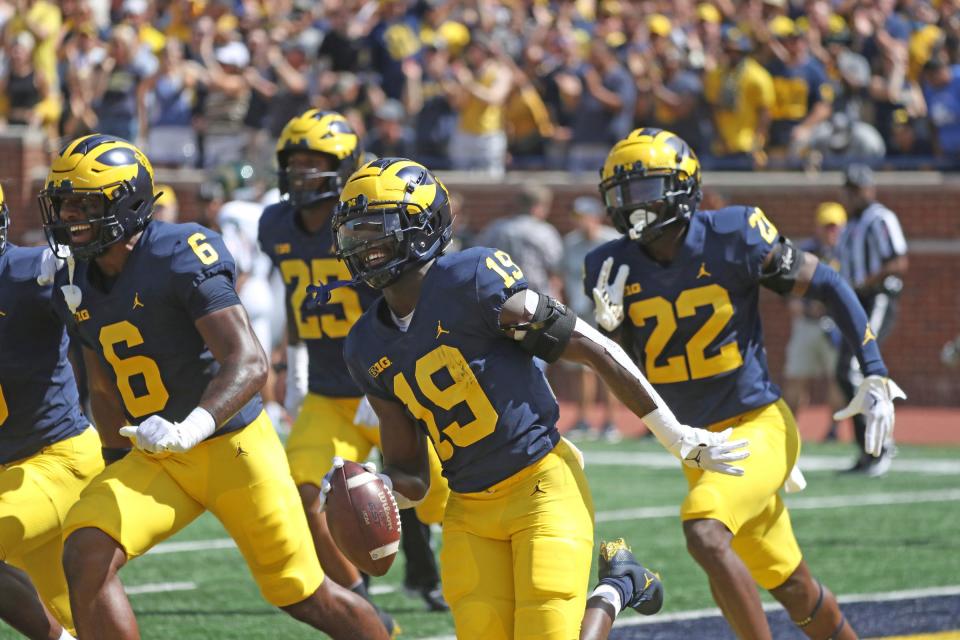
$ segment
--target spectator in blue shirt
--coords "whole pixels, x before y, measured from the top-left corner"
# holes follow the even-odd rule
[[[597,170],[601,165],[610,145],[627,135],[632,127],[632,117],[637,94],[634,81],[627,69],[620,63],[613,48],[601,40],[595,40],[591,42],[588,62],[581,67],[578,74],[582,86],[572,125],[572,143],[570,153],[570,170]]]
[[[807,41],[791,18],[780,16],[771,21],[771,30],[781,46],[782,58],[776,59],[767,67],[773,78],[776,100],[772,113],[772,119],[769,142],[771,146],[783,148],[794,146],[808,139],[816,126],[830,117],[832,109],[833,92],[822,64],[809,54]]]
[[[929,119],[934,130],[934,148],[939,156],[960,157],[960,65],[949,65],[945,51],[940,51],[927,62],[923,69],[922,84],[923,95],[926,102]]]

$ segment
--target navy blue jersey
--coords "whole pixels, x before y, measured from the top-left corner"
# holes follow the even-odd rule
[[[555,425],[560,408],[542,370],[535,363],[533,358],[499,328],[499,315],[505,301],[514,293],[528,288],[524,277],[505,252],[485,248],[476,248],[440,257],[425,275],[419,300],[408,330],[401,333],[391,318],[385,301],[381,300],[365,312],[346,338],[345,355],[351,373],[367,394],[401,403],[434,443],[451,489],[458,492],[479,492],[503,480],[546,455],[560,439]]]
[[[79,434],[90,425],[81,411],[73,370],[67,358],[68,340],[63,324],[51,307],[51,287],[36,284],[42,248],[23,248],[8,243],[6,250],[0,257],[0,381],[0,465],[30,456],[48,445]]]
[[[767,67],[773,79],[776,100],[771,112],[772,121],[771,128],[771,144],[782,145],[790,144],[790,136],[792,128],[807,117],[817,102],[823,101],[829,103],[833,101],[833,90],[822,64],[813,57],[808,57],[804,62],[794,65],[789,65],[779,60],[775,60]]]
[[[735,206],[713,211],[697,211],[692,218],[682,246],[671,264],[662,266],[647,255],[638,243],[625,237],[600,246],[585,257],[585,290],[593,291],[603,260],[613,255],[615,274],[622,263],[630,267],[624,298],[626,319],[623,325],[623,343],[681,422],[700,428],[776,401],[781,390],[770,380],[758,307],[759,283],[763,261],[779,238],[778,231],[759,208]]]
[[[285,285],[288,317],[294,318],[300,340],[306,344],[309,355],[309,391],[329,397],[360,397],[363,393],[349,375],[343,356],[343,344],[350,329],[363,312],[379,297],[380,293],[364,284],[341,287],[333,290],[328,305],[308,309],[304,304],[308,284],[352,279],[346,265],[335,257],[331,227],[332,216],[316,234],[308,234],[297,223],[294,208],[286,201],[267,207],[260,220],[259,239],[262,249],[281,272]]]
[[[98,354],[106,370],[112,374],[121,397],[126,415],[131,424],[138,424],[155,413],[172,422],[182,421],[194,409],[219,366],[194,324],[197,319],[238,302],[236,296],[207,295],[206,286],[232,287],[235,276],[234,260],[218,234],[197,224],[171,224],[154,221],[148,225],[129,256],[121,272],[108,287],[93,262],[77,261],[74,283],[82,291],[82,301],[72,314],[59,287],[67,284],[67,268],[58,271],[54,299],[55,310],[66,320],[71,331],[85,346]],[[238,430],[253,421],[263,409],[258,393],[214,435]]]

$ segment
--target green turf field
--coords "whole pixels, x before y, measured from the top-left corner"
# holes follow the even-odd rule
[[[807,472],[808,490],[789,499],[795,531],[815,573],[837,593],[870,593],[960,584],[955,559],[960,551],[960,462],[960,447],[901,447],[892,472],[882,479],[841,476],[830,470]],[[131,595],[144,638],[241,638],[288,639],[317,637],[316,633],[262,602],[239,553],[233,548],[150,554],[138,559],[121,572],[127,588],[157,584],[176,590]],[[686,485],[679,470],[650,468],[650,454],[663,452],[654,441],[626,441],[616,446],[592,443],[582,445],[588,456],[587,470],[596,504],[598,537],[625,536],[642,562],[662,573],[666,589],[665,613],[713,606],[704,577],[685,552],[677,513]],[[409,639],[453,633],[448,615],[423,613],[420,599],[410,599],[398,591],[377,594],[377,603],[395,614]],[[169,542],[224,540],[227,536],[215,518],[205,515]],[[805,445],[804,454],[823,467],[849,462],[851,448],[843,445]],[[383,589],[395,587],[402,577],[402,555],[388,576],[374,583]],[[647,466],[621,464],[617,452],[647,453]],[[828,506],[826,497],[836,504],[875,502],[873,506]],[[2,627],[0,638],[17,637],[9,628]],[[898,464],[918,471],[897,471]]]

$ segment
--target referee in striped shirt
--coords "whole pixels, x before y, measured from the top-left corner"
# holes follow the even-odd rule
[[[868,316],[870,328],[878,342],[883,340],[893,328],[904,275],[908,266],[906,241],[896,214],[876,200],[876,181],[873,171],[866,165],[854,164],[845,169],[843,195],[843,201],[849,214],[848,223],[841,235],[837,248],[841,274],[854,289]],[[861,413],[853,418],[860,455],[855,464],[849,471],[864,473],[872,477],[883,475],[891,466],[893,441],[886,443],[882,455],[875,458],[864,451],[865,420]],[[837,373],[838,382],[848,402],[852,399],[862,379],[858,364],[849,346],[843,341],[840,350]]]

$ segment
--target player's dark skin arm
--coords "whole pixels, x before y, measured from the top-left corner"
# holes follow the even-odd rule
[[[657,408],[655,403],[634,375],[620,364],[599,344],[575,332],[561,356],[565,360],[576,362],[590,367],[599,375],[610,390],[636,415],[641,417],[648,414]],[[526,309],[524,303],[526,292],[519,292],[506,301],[501,312],[500,323],[503,328],[528,322],[532,316]]]
[[[219,370],[209,382],[198,404],[211,414],[219,428],[233,416],[263,387],[267,377],[268,359],[252,329],[246,312],[242,305],[237,304],[208,314],[195,321],[196,328],[220,366]]]
[[[132,443],[129,439],[119,434],[119,429],[128,423],[123,408],[122,402],[113,379],[107,372],[96,353],[84,346],[83,353],[84,364],[87,372],[91,407],[95,424],[104,448],[130,448]]]
[[[425,497],[430,486],[430,478],[426,437],[406,412],[400,403],[385,400],[369,394],[368,399],[379,419],[384,466],[382,472],[389,476],[393,482],[394,490],[411,500],[418,501]]]

